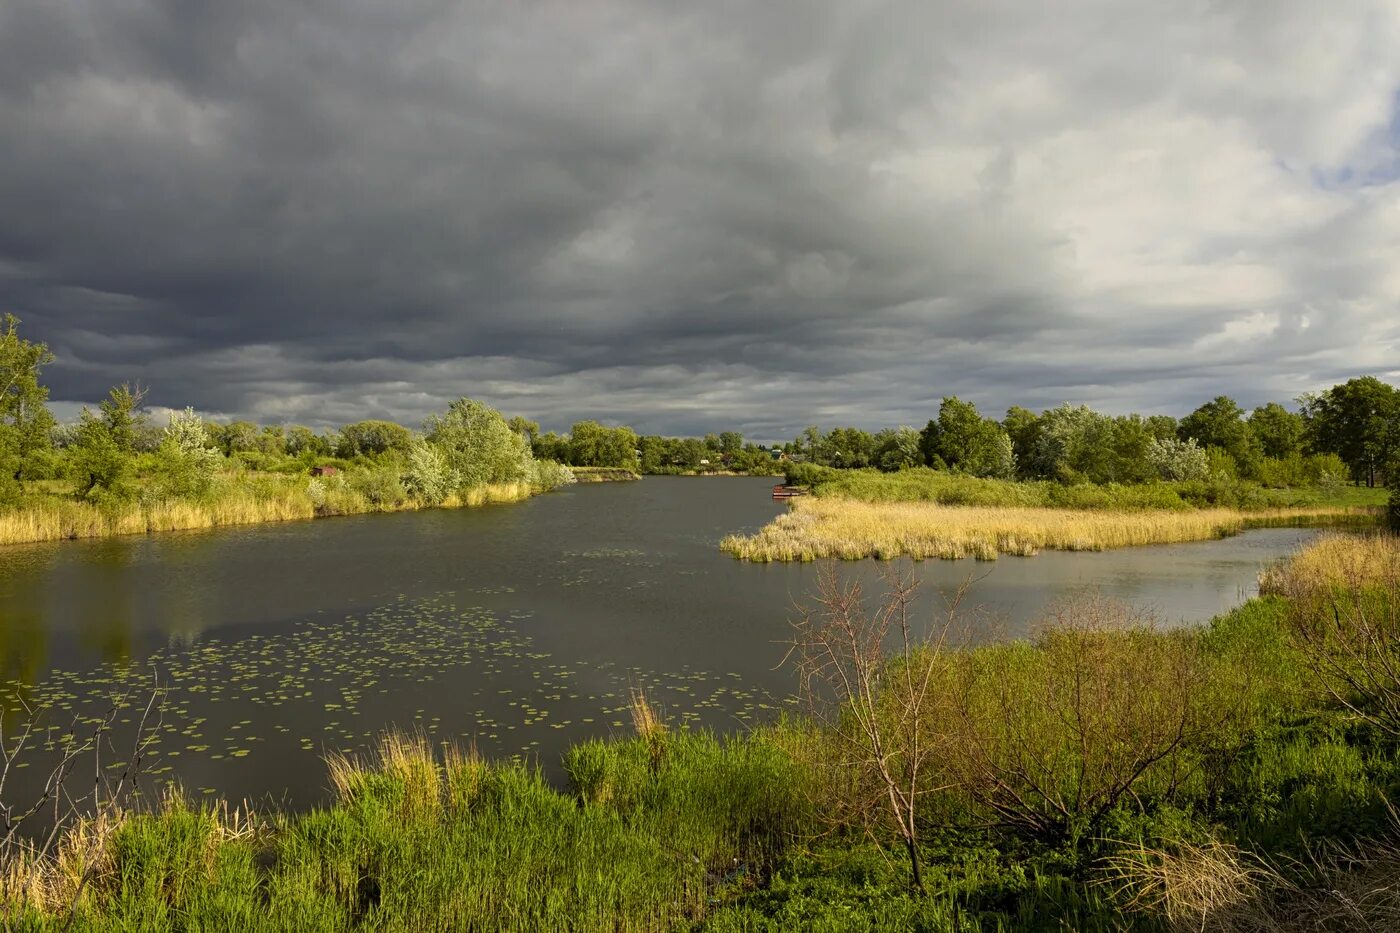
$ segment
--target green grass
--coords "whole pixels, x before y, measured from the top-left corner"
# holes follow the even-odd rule
[[[1385,505],[1387,490],[1351,486],[1321,487],[1301,489],[1269,489],[1255,484],[1224,480],[1207,482],[1128,485],[1063,484],[1049,481],[1014,481],[978,478],[924,467],[888,473],[871,470],[806,470],[816,495],[870,502],[933,502],[938,504],[992,507],[1036,507],[1118,511],[1177,510],[1211,507],[1226,507],[1247,510],[1316,506],[1379,509]]]

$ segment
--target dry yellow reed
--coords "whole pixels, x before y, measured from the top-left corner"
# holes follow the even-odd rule
[[[948,506],[925,502],[874,503],[832,498],[806,498],[793,501],[790,510],[751,536],[728,536],[720,546],[734,556],[753,561],[805,561],[826,558],[898,557],[993,560],[1001,554],[1031,556],[1041,550],[1093,550],[1209,539],[1236,533],[1249,526],[1331,518],[1355,514],[1355,510],[1341,508],[1283,509],[1246,513],[1229,509],[1118,512],[1024,507]]]

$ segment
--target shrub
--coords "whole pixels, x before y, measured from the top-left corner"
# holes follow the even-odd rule
[[[403,478],[403,485],[411,494],[426,504],[435,506],[441,504],[456,487],[459,481],[456,471],[451,468],[447,457],[441,449],[426,441],[420,440],[413,443],[408,452],[408,462]]]
[[[1022,835],[1051,842],[1078,839],[1100,830],[1108,813],[1124,803],[1141,809],[1150,798],[1169,799],[1191,774],[1192,747],[1213,731],[1228,727],[1228,707],[1222,711],[1205,688],[1209,668],[1199,639],[1190,633],[1159,634],[1151,616],[1100,597],[1070,602],[1055,611],[1037,641],[976,650],[962,658],[956,733],[949,747],[957,776],[972,798],[1000,824]]]
[[[387,466],[351,473],[347,482],[351,489],[363,497],[370,504],[376,508],[389,508],[401,502],[407,497],[406,489],[400,480],[398,471],[390,466]]]

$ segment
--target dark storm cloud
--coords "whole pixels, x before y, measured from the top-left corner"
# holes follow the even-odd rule
[[[989,410],[1078,400],[1112,409],[1182,410],[1224,390],[1252,404],[1365,371],[1398,375],[1400,215],[1394,134],[1400,30],[1394,5],[1378,2],[1326,21],[1310,3],[1245,3],[1194,12],[1135,2],[1088,2],[1039,14],[1019,3],[403,3],[14,0],[0,7],[0,302],[60,356],[50,373],[55,400],[90,401],[124,378],[150,383],[153,402],[272,420],[331,422],[378,415],[411,422],[465,393],[561,427],[590,414],[672,433],[740,425],[754,437],[787,437],[805,423],[920,423],[946,392],[973,398]]]

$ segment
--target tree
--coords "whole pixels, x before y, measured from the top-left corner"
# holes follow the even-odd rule
[[[193,497],[205,494],[214,483],[223,458],[219,451],[213,446],[203,419],[190,407],[181,412],[172,412],[156,453],[158,473],[154,487],[159,493],[172,496]]]
[[[512,431],[501,413],[477,400],[462,398],[451,404],[444,414],[431,416],[425,423],[426,439],[441,449],[462,488],[472,488],[488,484],[523,481],[533,475],[533,457],[523,437]]]
[[[25,470],[39,452],[49,449],[54,421],[45,404],[49,390],[39,381],[42,368],[54,359],[44,343],[33,343],[20,337],[18,331],[19,319],[8,313],[4,319],[4,329],[0,333],[0,499],[12,498],[19,493],[19,481],[25,478]]]
[[[566,462],[572,465],[636,469],[638,436],[628,427],[609,428],[595,421],[589,420],[576,423],[572,428]]]
[[[1304,396],[1300,400],[1306,422],[1306,435],[1309,448],[1315,453],[1336,453],[1348,465],[1354,480],[1374,487],[1378,470],[1400,452],[1400,391],[1374,377],[1367,376],[1353,379],[1317,395]]]
[[[1235,462],[1241,475],[1245,477],[1257,477],[1262,451],[1259,442],[1244,419],[1244,411],[1232,398],[1221,395],[1199,407],[1179,423],[1178,435],[1181,440],[1195,439],[1204,448],[1216,447],[1229,454]]]
[[[911,613],[918,586],[912,574],[882,569],[888,595],[873,613],[867,610],[860,580],[842,581],[834,565],[827,563],[817,570],[818,596],[794,624],[795,636],[787,659],[796,665],[802,697],[811,716],[822,728],[822,748],[817,764],[840,769],[837,780],[846,792],[836,795],[834,820],[855,819],[868,825],[891,824],[906,850],[912,889],[923,890],[918,811],[922,800],[937,789],[931,780],[945,751],[939,729],[941,695],[933,679],[961,601],[968,588],[966,583],[949,603],[946,623],[929,640],[916,637]],[[886,644],[897,645],[895,657],[886,656]]]
[[[1146,455],[1147,462],[1161,480],[1180,481],[1203,480],[1209,477],[1210,467],[1206,453],[1193,439],[1184,441],[1174,438],[1160,439],[1154,438],[1149,444]]]
[[[1264,456],[1281,460],[1300,453],[1304,427],[1304,421],[1301,415],[1289,411],[1278,403],[1270,402],[1253,410],[1248,420],[1249,427],[1258,440]]]
[[[511,429],[525,438],[526,442],[533,447],[540,433],[540,424],[518,415],[510,418],[507,423]]]
[[[1030,469],[1033,462],[1040,429],[1040,418],[1033,411],[1017,406],[1013,406],[1008,409],[1002,425],[1012,442],[1014,452],[1019,469],[1024,472]]]
[[[875,444],[874,463],[883,471],[892,472],[909,467],[920,465],[923,461],[920,445],[920,434],[913,427],[902,426],[896,429],[888,429],[878,432],[874,438]]]
[[[954,396],[943,399],[937,420],[938,428],[937,453],[950,469],[980,477],[1009,478],[1015,472],[1014,449],[1010,438],[996,421],[982,417],[974,404],[963,401]]]
[[[724,431],[719,433],[718,437],[719,445],[719,450],[726,455],[733,455],[738,453],[743,447],[743,437],[742,433],[734,431]]]
[[[110,389],[108,397],[99,404],[99,415],[84,407],[74,441],[69,450],[69,472],[75,483],[78,495],[89,496],[99,490],[114,496],[126,495],[125,480],[129,472],[137,433],[147,420],[142,408],[146,393],[144,389],[124,384]]]
[[[439,447],[424,440],[417,440],[409,447],[407,458],[407,467],[402,482],[408,492],[426,504],[435,506],[441,504],[458,485],[459,479],[447,456]]]
[[[380,420],[365,420],[345,425],[341,430],[335,454],[340,458],[349,459],[359,456],[375,457],[390,451],[407,452],[413,441],[412,431],[396,423]]]
[[[871,465],[875,449],[875,441],[872,435],[860,429],[851,427],[833,429],[823,437],[816,447],[813,458],[814,462],[827,466],[843,468],[862,468]]]

